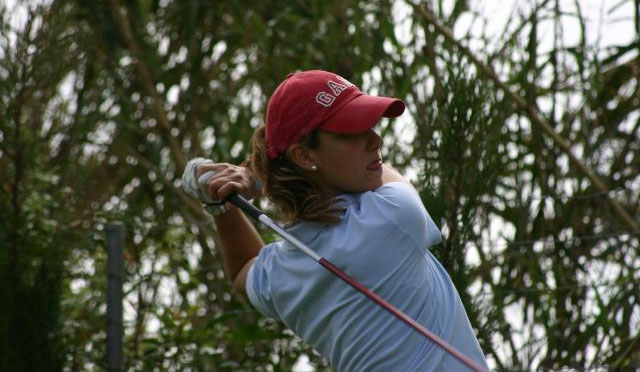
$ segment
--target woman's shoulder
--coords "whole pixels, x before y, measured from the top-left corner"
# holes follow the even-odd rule
[[[360,208],[363,213],[376,218],[385,220],[387,223],[416,238],[421,237],[418,241],[424,241],[429,246],[438,243],[441,238],[439,230],[431,218],[415,189],[410,185],[400,182],[390,182],[377,189],[362,195]]]
[[[368,192],[363,195],[363,201],[366,202],[377,203],[389,207],[412,208],[425,209],[420,198],[413,187],[403,182],[389,182],[375,190]]]
[[[372,192],[383,195],[406,194],[412,196],[416,196],[417,198],[417,193],[415,189],[410,185],[404,182],[396,181],[388,182],[383,185],[377,189]]]
[[[354,199],[357,211],[352,211],[357,215],[367,218],[383,219],[389,222],[401,223],[405,220],[422,220],[426,212],[421,200],[415,190],[409,185],[399,182],[390,182],[374,190],[363,193],[359,197]]]

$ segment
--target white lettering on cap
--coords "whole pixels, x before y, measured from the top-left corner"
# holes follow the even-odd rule
[[[326,107],[328,107],[332,105],[335,100],[336,97],[323,91],[319,92],[316,96],[316,102]]]
[[[336,97],[340,95],[343,90],[347,89],[347,86],[342,84],[337,83],[333,81],[328,81],[327,84],[333,93]]]
[[[337,76],[338,79],[345,83],[343,84],[330,80],[327,83],[327,84],[333,94],[328,93],[324,91],[319,92],[316,96],[316,102],[326,107],[330,107],[338,96],[345,90],[354,84],[349,82],[343,78]]]

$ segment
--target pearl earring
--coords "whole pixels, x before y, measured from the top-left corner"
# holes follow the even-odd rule
[[[316,165],[312,165],[311,168],[312,171],[316,171],[317,170],[317,166]]]

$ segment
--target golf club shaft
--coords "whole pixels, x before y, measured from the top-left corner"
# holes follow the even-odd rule
[[[358,291],[426,337],[454,357],[474,371],[479,372],[484,372],[485,370],[468,357],[460,352],[436,335],[414,320],[409,316],[389,303],[381,297],[350,276],[326,259],[320,256],[276,223],[260,210],[256,208],[241,196],[237,194],[233,194],[227,198],[232,203],[244,211],[247,215],[271,228],[283,238],[301,250],[327,270],[341,279]]]

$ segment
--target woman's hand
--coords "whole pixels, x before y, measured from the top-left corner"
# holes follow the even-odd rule
[[[237,193],[249,200],[259,195],[260,191],[256,180],[249,168],[226,163],[217,163],[205,162],[196,167],[196,179],[199,179],[204,173],[211,171],[215,172],[206,180],[206,186],[204,187],[211,198],[217,200],[224,200],[233,193]]]

